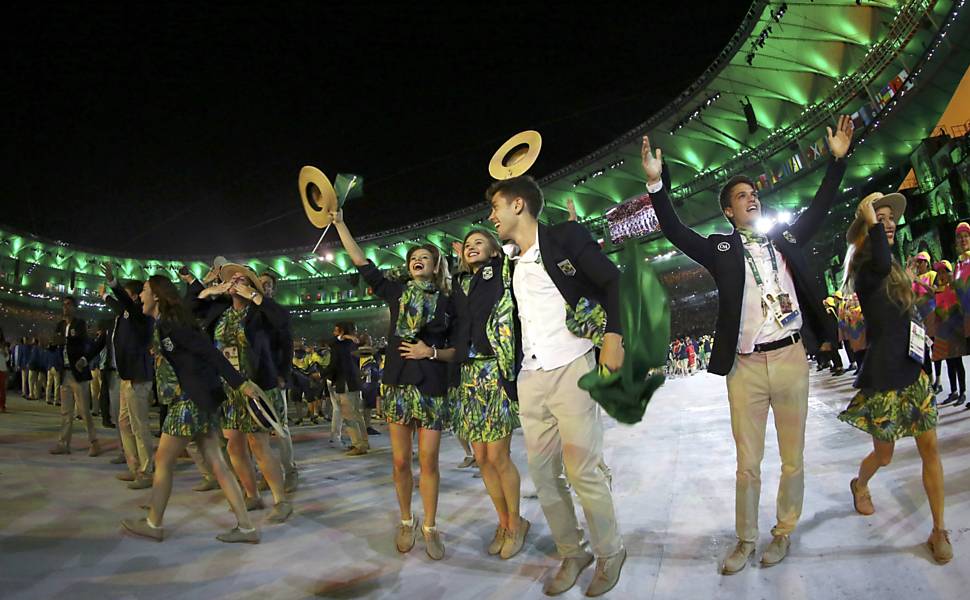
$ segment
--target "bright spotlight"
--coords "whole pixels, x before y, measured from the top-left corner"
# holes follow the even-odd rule
[[[760,233],[767,233],[771,229],[774,224],[774,220],[767,217],[761,217],[756,223],[756,230]]]

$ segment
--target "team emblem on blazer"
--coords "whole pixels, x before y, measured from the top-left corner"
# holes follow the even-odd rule
[[[717,250],[724,252],[728,251],[731,247],[730,243],[725,241],[724,242],[720,242],[717,246]]]
[[[126,319],[130,318],[129,317],[129,313],[126,309],[123,314],[123,318]]]
[[[789,242],[795,245],[796,241],[796,240],[789,230],[785,230],[783,233],[783,237]]]
[[[492,266],[485,266],[482,270],[482,278],[485,280],[490,280],[493,276],[493,270]]]
[[[69,336],[74,337],[72,336],[76,336],[76,331],[74,328],[70,328],[69,332]]]
[[[559,262],[557,265],[564,274],[565,275],[571,277],[576,274],[576,270],[569,260],[565,258],[565,260]]]
[[[168,352],[172,352],[174,349],[174,344],[170,338],[166,337],[166,338],[162,339],[161,343],[163,348]]]

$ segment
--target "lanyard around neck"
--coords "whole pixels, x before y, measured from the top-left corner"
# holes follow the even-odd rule
[[[764,283],[762,279],[756,263],[746,246],[742,243],[743,254],[759,288],[764,289]],[[773,276],[776,284],[778,284],[778,267],[777,260],[773,246],[769,239],[767,245],[772,267]]]

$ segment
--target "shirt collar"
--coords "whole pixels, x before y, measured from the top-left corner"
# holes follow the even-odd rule
[[[512,243],[503,245],[503,250],[510,259],[515,261],[530,262],[539,262],[540,251],[539,247],[538,224],[535,231],[535,242],[525,253],[521,253],[520,249],[516,244]]]

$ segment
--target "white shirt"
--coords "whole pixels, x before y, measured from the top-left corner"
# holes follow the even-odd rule
[[[803,320],[800,313],[785,326],[781,325],[769,309],[766,316],[762,303],[762,293],[746,259],[745,262],[745,282],[743,293],[741,321],[737,352],[741,354],[751,354],[756,344],[768,343],[792,336],[802,328]],[[763,245],[754,242],[744,244],[754,261],[767,293],[787,293],[791,301],[793,310],[799,310],[796,292],[792,277],[782,254],[775,247],[774,252],[778,266],[777,284],[773,273],[770,255],[767,244]]]
[[[538,230],[536,230],[535,243],[523,255],[510,257],[516,263],[512,281],[513,292],[515,296],[521,325],[523,352],[522,370],[552,370],[566,365],[589,352],[594,346],[590,340],[576,336],[566,328],[566,302],[543,266],[539,247]]]

